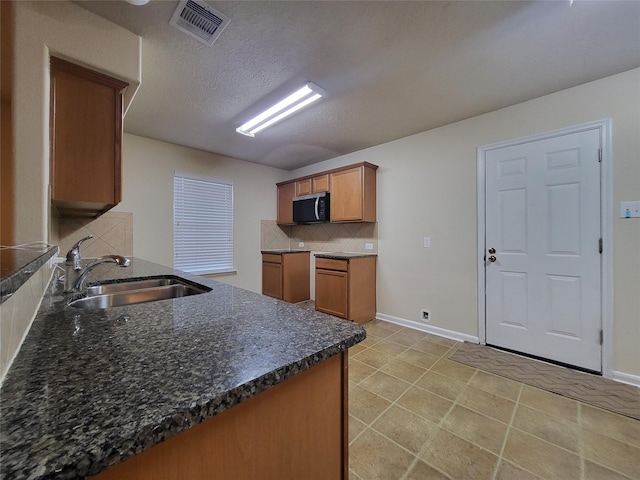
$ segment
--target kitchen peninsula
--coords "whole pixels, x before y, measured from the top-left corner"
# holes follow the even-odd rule
[[[261,478],[347,479],[348,475],[347,439],[347,348],[365,339],[365,327],[262,295],[134,258],[130,268],[103,265],[90,274],[88,283],[112,279],[175,276],[212,288],[210,292],[175,299],[104,309],[77,309],[67,305],[69,297],[53,279],[30,330],[0,390],[2,479],[73,478]]]

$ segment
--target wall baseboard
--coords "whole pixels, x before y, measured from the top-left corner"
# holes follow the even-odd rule
[[[376,313],[376,318],[382,320],[435,335],[461,342],[465,341],[478,344],[480,339],[478,337],[469,335],[454,331],[449,330],[410,320],[381,313]],[[638,387],[640,387],[640,376],[618,371],[613,371],[612,376],[608,377],[616,381]]]
[[[476,336],[473,336],[422,323],[393,316],[380,313],[376,313],[376,318],[382,320],[392,323],[421,331],[453,340],[463,342],[465,341],[478,344],[480,339]]]
[[[625,383],[633,386],[640,387],[640,375],[635,375],[617,371],[612,371],[612,379],[622,383]]]

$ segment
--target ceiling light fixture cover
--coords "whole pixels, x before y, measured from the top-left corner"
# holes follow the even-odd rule
[[[299,89],[252,119],[242,125],[236,129],[237,132],[254,138],[255,134],[281,120],[297,111],[326,96],[326,92],[321,87],[309,81],[305,86]]]

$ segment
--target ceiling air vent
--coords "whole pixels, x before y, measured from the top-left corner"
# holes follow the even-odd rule
[[[202,1],[190,0],[181,0],[170,21],[170,24],[206,45],[211,46],[230,21],[228,17]]]

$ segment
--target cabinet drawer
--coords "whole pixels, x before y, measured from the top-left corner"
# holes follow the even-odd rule
[[[344,260],[321,258],[316,258],[316,268],[323,269],[342,271],[348,271],[348,260]]]
[[[278,263],[278,264],[282,263],[282,255],[274,254],[263,254],[263,262],[272,263]]]

